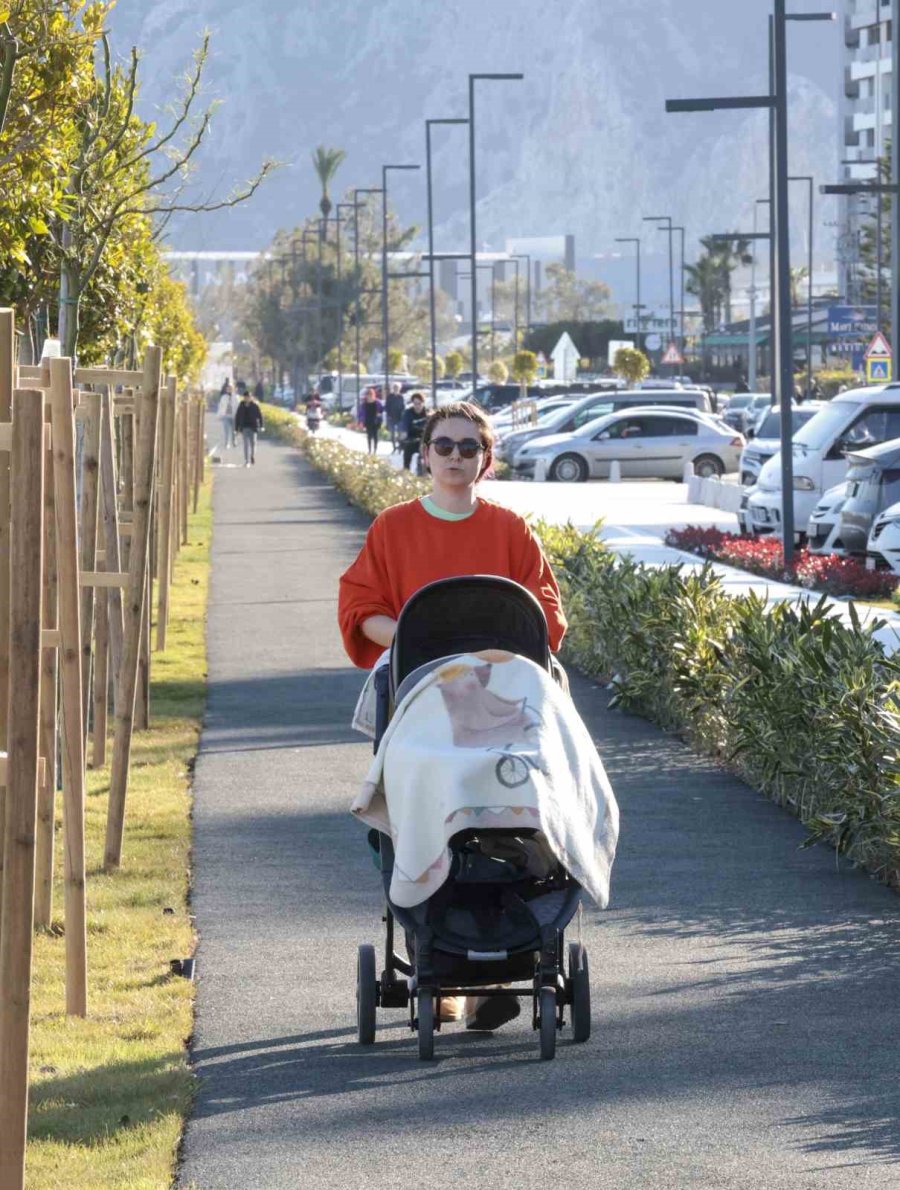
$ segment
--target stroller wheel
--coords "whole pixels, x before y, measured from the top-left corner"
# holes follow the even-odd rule
[[[540,1056],[542,1060],[551,1060],[555,1057],[557,1026],[557,1011],[556,990],[551,987],[541,987],[539,993]]]
[[[375,951],[373,945],[363,944],[358,948],[357,981],[357,1018],[358,1040],[361,1045],[372,1045],[375,1041],[376,1025],[377,988]]]
[[[418,1036],[419,1058],[423,1060],[432,1060],[434,1052],[434,995],[430,989],[421,989],[418,994]]]
[[[589,1039],[591,1030],[591,1013],[588,957],[585,949],[581,943],[570,943],[568,949],[568,979],[572,1021],[573,1041],[581,1044]]]

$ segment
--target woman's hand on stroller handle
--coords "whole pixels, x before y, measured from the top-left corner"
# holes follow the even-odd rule
[[[386,648],[392,644],[396,630],[397,624],[396,620],[386,615],[381,614],[367,617],[360,626],[363,634],[368,639]]]

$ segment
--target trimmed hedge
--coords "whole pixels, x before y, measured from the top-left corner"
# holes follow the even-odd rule
[[[842,624],[824,597],[814,606],[779,604],[769,609],[759,596],[729,597],[709,564],[697,573],[679,567],[648,568],[614,554],[596,535],[537,521],[535,526],[560,582],[570,627],[564,646],[565,660],[614,687],[614,703],[685,737],[695,748],[719,759],[755,788],[796,813],[810,830],[810,841],[824,840],[895,887],[900,886],[900,664],[887,657],[873,635],[880,625],[861,626],[851,604],[851,627]],[[427,491],[427,483],[332,441],[315,438],[298,429],[289,435],[340,490],[369,514]]]

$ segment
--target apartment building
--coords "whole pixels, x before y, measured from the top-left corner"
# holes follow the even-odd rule
[[[873,180],[876,175],[876,161],[883,156],[891,139],[892,27],[891,14],[892,0],[843,0],[843,37],[844,47],[839,176],[842,181]],[[840,289],[849,302],[859,302],[859,239],[863,222],[875,209],[875,200],[867,195],[841,198],[837,248]]]

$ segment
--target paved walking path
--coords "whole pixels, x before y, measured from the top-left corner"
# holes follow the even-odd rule
[[[346,810],[370,750],[347,726],[360,677],[344,660],[335,624],[336,578],[360,546],[366,522],[290,449],[263,441],[255,469],[222,469],[216,474],[212,596],[209,614],[209,706],[195,780],[195,908],[200,935],[197,1020],[193,1056],[200,1082],[195,1113],[187,1131],[180,1185],[209,1190],[268,1190],[312,1186],[326,1190],[398,1190],[434,1184],[521,1190],[556,1185],[605,1190],[885,1190],[898,1184],[897,996],[900,985],[900,900],[862,875],[837,869],[825,849],[798,850],[805,832],[794,820],[645,722],[605,709],[605,693],[576,678],[573,691],[608,766],[622,809],[622,834],[610,912],[584,914],[594,1001],[594,1036],[586,1046],[561,1043],[554,1063],[540,1063],[530,1022],[521,1018],[490,1038],[450,1029],[437,1038],[437,1062],[421,1065],[402,1013],[380,1014],[379,1043],[366,1051],[354,1044],[354,971],[356,944],[380,937],[379,887],[360,829]]]

